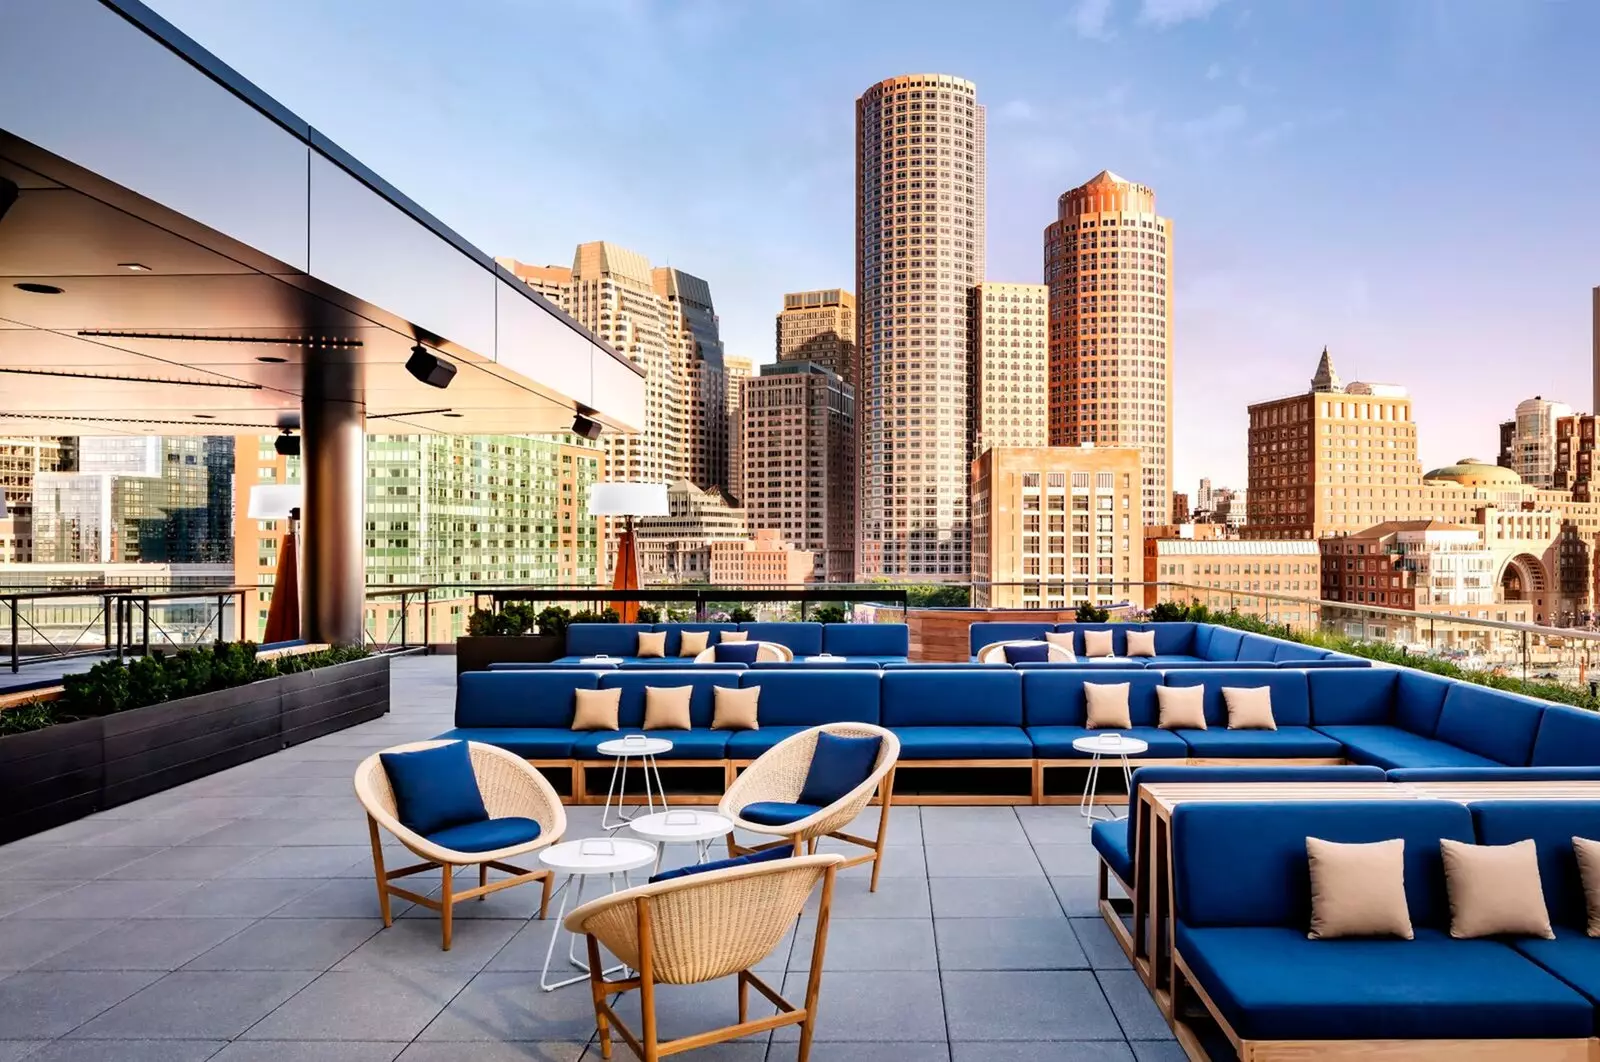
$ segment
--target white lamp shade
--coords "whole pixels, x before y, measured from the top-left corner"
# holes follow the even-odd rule
[[[301,485],[261,484],[250,487],[247,512],[248,518],[254,520],[275,520],[289,518],[293,509],[302,507],[303,491]]]
[[[628,482],[598,482],[589,486],[588,509],[591,516],[669,516],[667,484]]]

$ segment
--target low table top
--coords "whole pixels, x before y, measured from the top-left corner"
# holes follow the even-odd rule
[[[631,740],[623,738],[613,739],[600,743],[596,749],[600,754],[615,757],[649,755],[660,755],[673,749],[673,744],[669,739],[647,737],[642,740],[636,738]]]
[[[842,656],[830,654],[819,654],[819,655],[800,657],[799,660],[805,663],[825,664],[837,663],[845,659]]]
[[[571,874],[606,874],[623,872],[652,864],[656,858],[657,850],[655,845],[643,841],[624,838],[590,838],[563,842],[540,851],[541,862],[552,869]]]
[[[1116,734],[1107,734],[1081,737],[1072,741],[1073,748],[1082,752],[1117,755],[1137,755],[1148,751],[1148,743],[1144,740]]]
[[[726,836],[734,827],[732,820],[714,812],[684,809],[661,812],[638,817],[629,822],[629,828],[644,839],[660,843],[695,842]]]

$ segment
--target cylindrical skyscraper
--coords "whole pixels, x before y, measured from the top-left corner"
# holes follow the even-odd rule
[[[1045,280],[1050,294],[1049,407],[1051,444],[1132,447],[1141,450],[1143,519],[1146,528],[1168,524],[1171,501],[1172,380],[1171,375],[1171,221],[1155,214],[1155,191],[1104,170],[1085,184],[1059,196],[1058,217],[1044,233]]]
[[[972,364],[969,289],[983,279],[985,260],[985,117],[973,83],[946,74],[912,74],[885,80],[869,88],[857,101],[857,202],[856,247],[860,379],[857,393],[860,475],[858,578],[884,576],[931,581],[965,581],[970,574],[969,453],[972,418]]]

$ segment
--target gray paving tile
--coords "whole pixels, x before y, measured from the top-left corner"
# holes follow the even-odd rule
[[[72,1032],[72,1038],[125,1040],[132,1039],[234,1039],[311,981],[314,972],[180,972],[171,973]]]
[[[938,919],[934,926],[937,939],[939,966],[942,970],[1015,970],[1088,969],[1088,960],[1065,917],[1040,918],[978,918]]]
[[[46,1045],[50,1041],[38,1040],[0,1040],[0,1062],[16,1062]]]
[[[145,818],[129,822],[118,829],[101,835],[96,841],[97,845],[140,845],[164,847],[181,844],[190,839],[215,830],[225,828],[235,820],[231,817],[206,817],[196,813],[182,813],[181,807],[172,814]]]
[[[455,909],[455,919],[514,919],[522,921],[538,916],[542,895],[542,885],[538,882],[531,882],[490,894],[484,899],[458,904]],[[441,874],[433,871],[418,876],[412,888],[437,899],[442,891]],[[477,887],[477,870],[469,868],[466,872],[455,876],[455,884],[458,889]],[[418,905],[409,911],[405,917],[438,920],[439,913]],[[491,872],[490,883],[510,876],[498,872]],[[635,874],[633,884],[644,884],[648,875]],[[549,914],[553,919],[558,901],[551,903]],[[587,899],[597,895],[591,881]]]
[[[1042,876],[1044,871],[1032,847],[1025,844],[977,844],[973,845],[929,846],[926,851],[929,878],[968,877],[1019,877]]]
[[[53,846],[71,846],[92,842],[97,838],[126,824],[122,820],[103,815],[88,817],[30,836],[27,840],[31,843]]]
[[[923,843],[930,847],[951,845],[992,844],[1028,844],[1028,839],[1014,810],[1010,806],[990,807],[931,806],[921,808]]]
[[[199,971],[213,970],[258,971],[286,970],[317,971],[329,969],[356,949],[382,927],[381,923],[364,919],[263,919],[196,957],[185,966],[186,970]]]
[[[213,919],[171,920],[137,919],[114,924],[84,942],[41,960],[33,969],[70,970],[132,970],[171,971],[251,925],[249,919]]]
[[[880,877],[927,877],[927,864],[922,846],[917,845],[891,845],[886,847],[882,862]],[[829,839],[819,845],[819,851],[841,853],[851,858],[867,854],[868,849],[845,842]],[[843,877],[870,877],[872,868],[870,863],[863,863],[840,872]]]
[[[1127,1039],[1152,1041],[1172,1038],[1171,1030],[1139,976],[1132,969],[1096,970],[1097,978]]]
[[[162,975],[154,972],[22,972],[0,979],[0,1027],[7,1037],[22,1039],[51,1039],[61,1036],[132,995]]]
[[[586,1054],[586,1045],[581,1042],[538,1043],[523,1041],[492,1043],[479,1042],[472,1044],[469,1055],[464,1053],[461,1043],[417,1041],[407,1047],[400,1057],[403,1062],[457,1062],[467,1056],[474,1062],[576,1062],[580,1059],[600,1059],[599,1047],[595,1047],[592,1054]],[[621,1060],[627,1057],[628,1047],[614,1045],[613,1060]],[[756,1054],[747,1056],[744,1062],[763,1062],[763,1048],[757,1045]],[[712,1048],[695,1054],[708,1054]],[[707,1058],[705,1062],[716,1062],[715,1058]]]
[[[733,1024],[738,1020],[736,979],[730,977],[702,984],[657,986],[656,1011],[659,1039],[670,1040]],[[631,992],[615,998],[613,1007],[626,1025],[637,1033],[641,1028],[637,992]],[[751,991],[748,1014],[750,1018],[765,1017],[775,1012],[773,1005],[757,992]],[[730,1043],[764,1046],[771,1034],[763,1033]],[[589,1010],[589,1026],[594,1028],[593,1011]],[[767,981],[776,988],[777,977]]]
[[[908,919],[882,919],[878,920],[852,920],[845,924],[833,923],[825,943],[824,972],[849,971],[938,970],[938,957],[934,940],[934,923],[930,920]],[[809,970],[812,961],[816,923],[815,918],[805,918],[800,923],[788,965],[790,970]]]
[[[116,881],[102,880],[89,882],[73,887],[51,892],[45,899],[15,911],[8,917],[21,918],[119,919],[133,917],[195,889],[194,882],[142,881]]]
[[[256,858],[241,864],[220,876],[227,879],[258,878],[338,877],[359,864],[362,868],[361,873],[369,878],[373,875],[370,846],[310,846],[280,847],[269,849]]]
[[[244,1039],[300,1039],[372,1041],[415,1038],[467,983],[468,975],[438,970],[397,973],[375,970],[326,972],[244,1034]],[[523,996],[525,1001],[529,987],[524,979]]]
[[[1022,827],[1031,842],[1035,844],[1059,844],[1090,845],[1090,827],[1079,814],[1076,805],[1059,805],[1034,807],[1025,806],[1014,809]]]
[[[351,806],[341,801],[342,812],[340,817],[330,820],[310,823],[300,832],[294,835],[284,843],[294,846],[367,846],[370,851],[370,833],[365,819],[358,811],[352,814]]]
[[[239,880],[204,882],[142,913],[141,918],[201,918],[264,917],[317,887],[316,881],[275,879]]]
[[[312,1041],[246,1041],[240,1040],[227,1045],[213,1058],[211,1062],[391,1062],[407,1047],[404,1042]]]
[[[50,890],[41,888],[38,883],[26,881],[0,881],[0,918],[42,901],[53,894]]]
[[[327,917],[332,918],[369,918],[382,925],[375,880],[369,876],[363,879],[351,878],[331,878],[302,895],[296,896],[270,913],[268,917],[285,918]],[[412,908],[413,904],[397,897],[391,897],[391,913],[396,919]]]
[[[441,927],[436,917],[428,920],[398,919],[389,929],[381,928],[381,923],[360,922],[374,933],[335,965],[337,970],[380,969],[403,971],[417,969],[457,969],[477,973],[520,931],[520,922],[504,919],[457,920],[454,925],[451,950],[443,951]]]
[[[1137,1062],[1188,1062],[1186,1053],[1176,1041],[1170,1039],[1162,1041],[1137,1041],[1130,1044]]]
[[[1089,918],[1071,918],[1070,923],[1094,969],[1129,969],[1127,957],[1103,920],[1099,917]]]
[[[1134,1062],[1134,1056],[1127,1044],[1115,1041],[1085,1041],[1058,1042],[965,1042],[951,1044],[951,1062]]]
[[[118,867],[101,876],[107,880],[176,880],[207,881],[212,880],[258,857],[260,852],[220,847],[176,847],[160,850],[154,854]]]
[[[305,830],[307,823],[300,820],[257,818],[239,820],[190,838],[183,842],[185,846],[216,846],[267,849],[282,845],[295,835]]]
[[[162,847],[113,846],[101,847],[97,845],[46,850],[25,860],[0,864],[0,879],[64,883],[90,881],[116,868],[159,852]]]
[[[591,998],[582,984],[547,992],[540,990],[537,976],[524,972],[480,973],[430,1021],[417,1039],[424,1041],[479,1041],[586,1042],[596,1027]],[[663,1011],[662,1037],[669,1036],[665,1028]]]
[[[849,1042],[827,1043],[813,1043],[808,1062],[948,1062],[950,1046],[942,1040],[937,1042],[876,1043]],[[767,1056],[767,1062],[790,1062],[796,1058],[797,1043],[774,1043]]]
[[[96,934],[104,931],[116,923],[70,919],[54,920],[0,919],[0,972],[25,969]]]
[[[121,1062],[201,1062],[212,1057],[227,1044],[217,1040],[150,1040],[138,1039],[118,1041],[112,1044],[102,1041],[61,1039],[44,1046],[36,1053],[26,1056],[29,1062],[106,1062],[109,1058]]]
[[[939,918],[1047,917],[1061,915],[1061,908],[1047,879],[1041,875],[1034,877],[948,878],[930,879],[934,915]]]
[[[822,980],[814,1038],[819,1041],[845,1041],[916,1042],[932,1034],[943,1034],[944,1014],[938,973],[923,971],[826,973]],[[792,971],[786,976],[782,993],[792,1003],[805,1000],[808,972]],[[798,1028],[788,1027],[775,1031],[774,1041],[798,1041]]]
[[[1090,917],[1099,915],[1097,877],[1091,876],[1052,876],[1050,882],[1064,911],[1071,917]]]
[[[945,993],[947,1022],[951,1041],[1059,1040],[1122,1040],[1121,1030],[1092,973],[1085,971],[946,971],[942,976]]]
[[[930,918],[932,910],[929,897],[929,881],[921,878],[883,878],[876,893],[868,892],[868,880],[857,877],[840,877],[836,881],[832,899],[831,916],[834,920],[868,918]],[[806,913],[814,914],[819,903],[820,889],[816,889],[805,906]]]
[[[1091,846],[1063,844],[1034,844],[1034,850],[1046,873],[1052,876],[1076,876],[1092,875],[1097,872],[1099,861],[1097,853]]]
[[[553,910],[550,919],[543,921],[533,920],[518,928],[510,940],[493,957],[484,969],[488,972],[541,971],[551,933],[555,932],[559,924]],[[769,956],[753,968],[759,971],[780,972],[784,970],[792,940],[792,929]],[[552,965],[562,963],[568,944],[569,936],[562,930]],[[611,954],[602,948],[602,953],[607,959],[607,968],[614,964]],[[484,927],[505,925],[503,922],[483,922]],[[584,946],[581,938],[577,944],[580,952]],[[437,945],[437,927],[434,926],[434,940]]]

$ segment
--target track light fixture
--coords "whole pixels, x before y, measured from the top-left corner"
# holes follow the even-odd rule
[[[431,352],[419,343],[413,347],[406,365],[408,372],[419,381],[430,386],[441,389],[447,388],[457,373],[457,368],[454,364]]]
[[[301,453],[301,437],[293,433],[292,429],[284,428],[281,434],[275,441],[274,447],[277,454],[287,457],[299,457]]]
[[[592,419],[580,412],[575,415],[572,427],[572,432],[585,439],[591,441],[598,439],[602,431],[602,426],[599,422]]]

